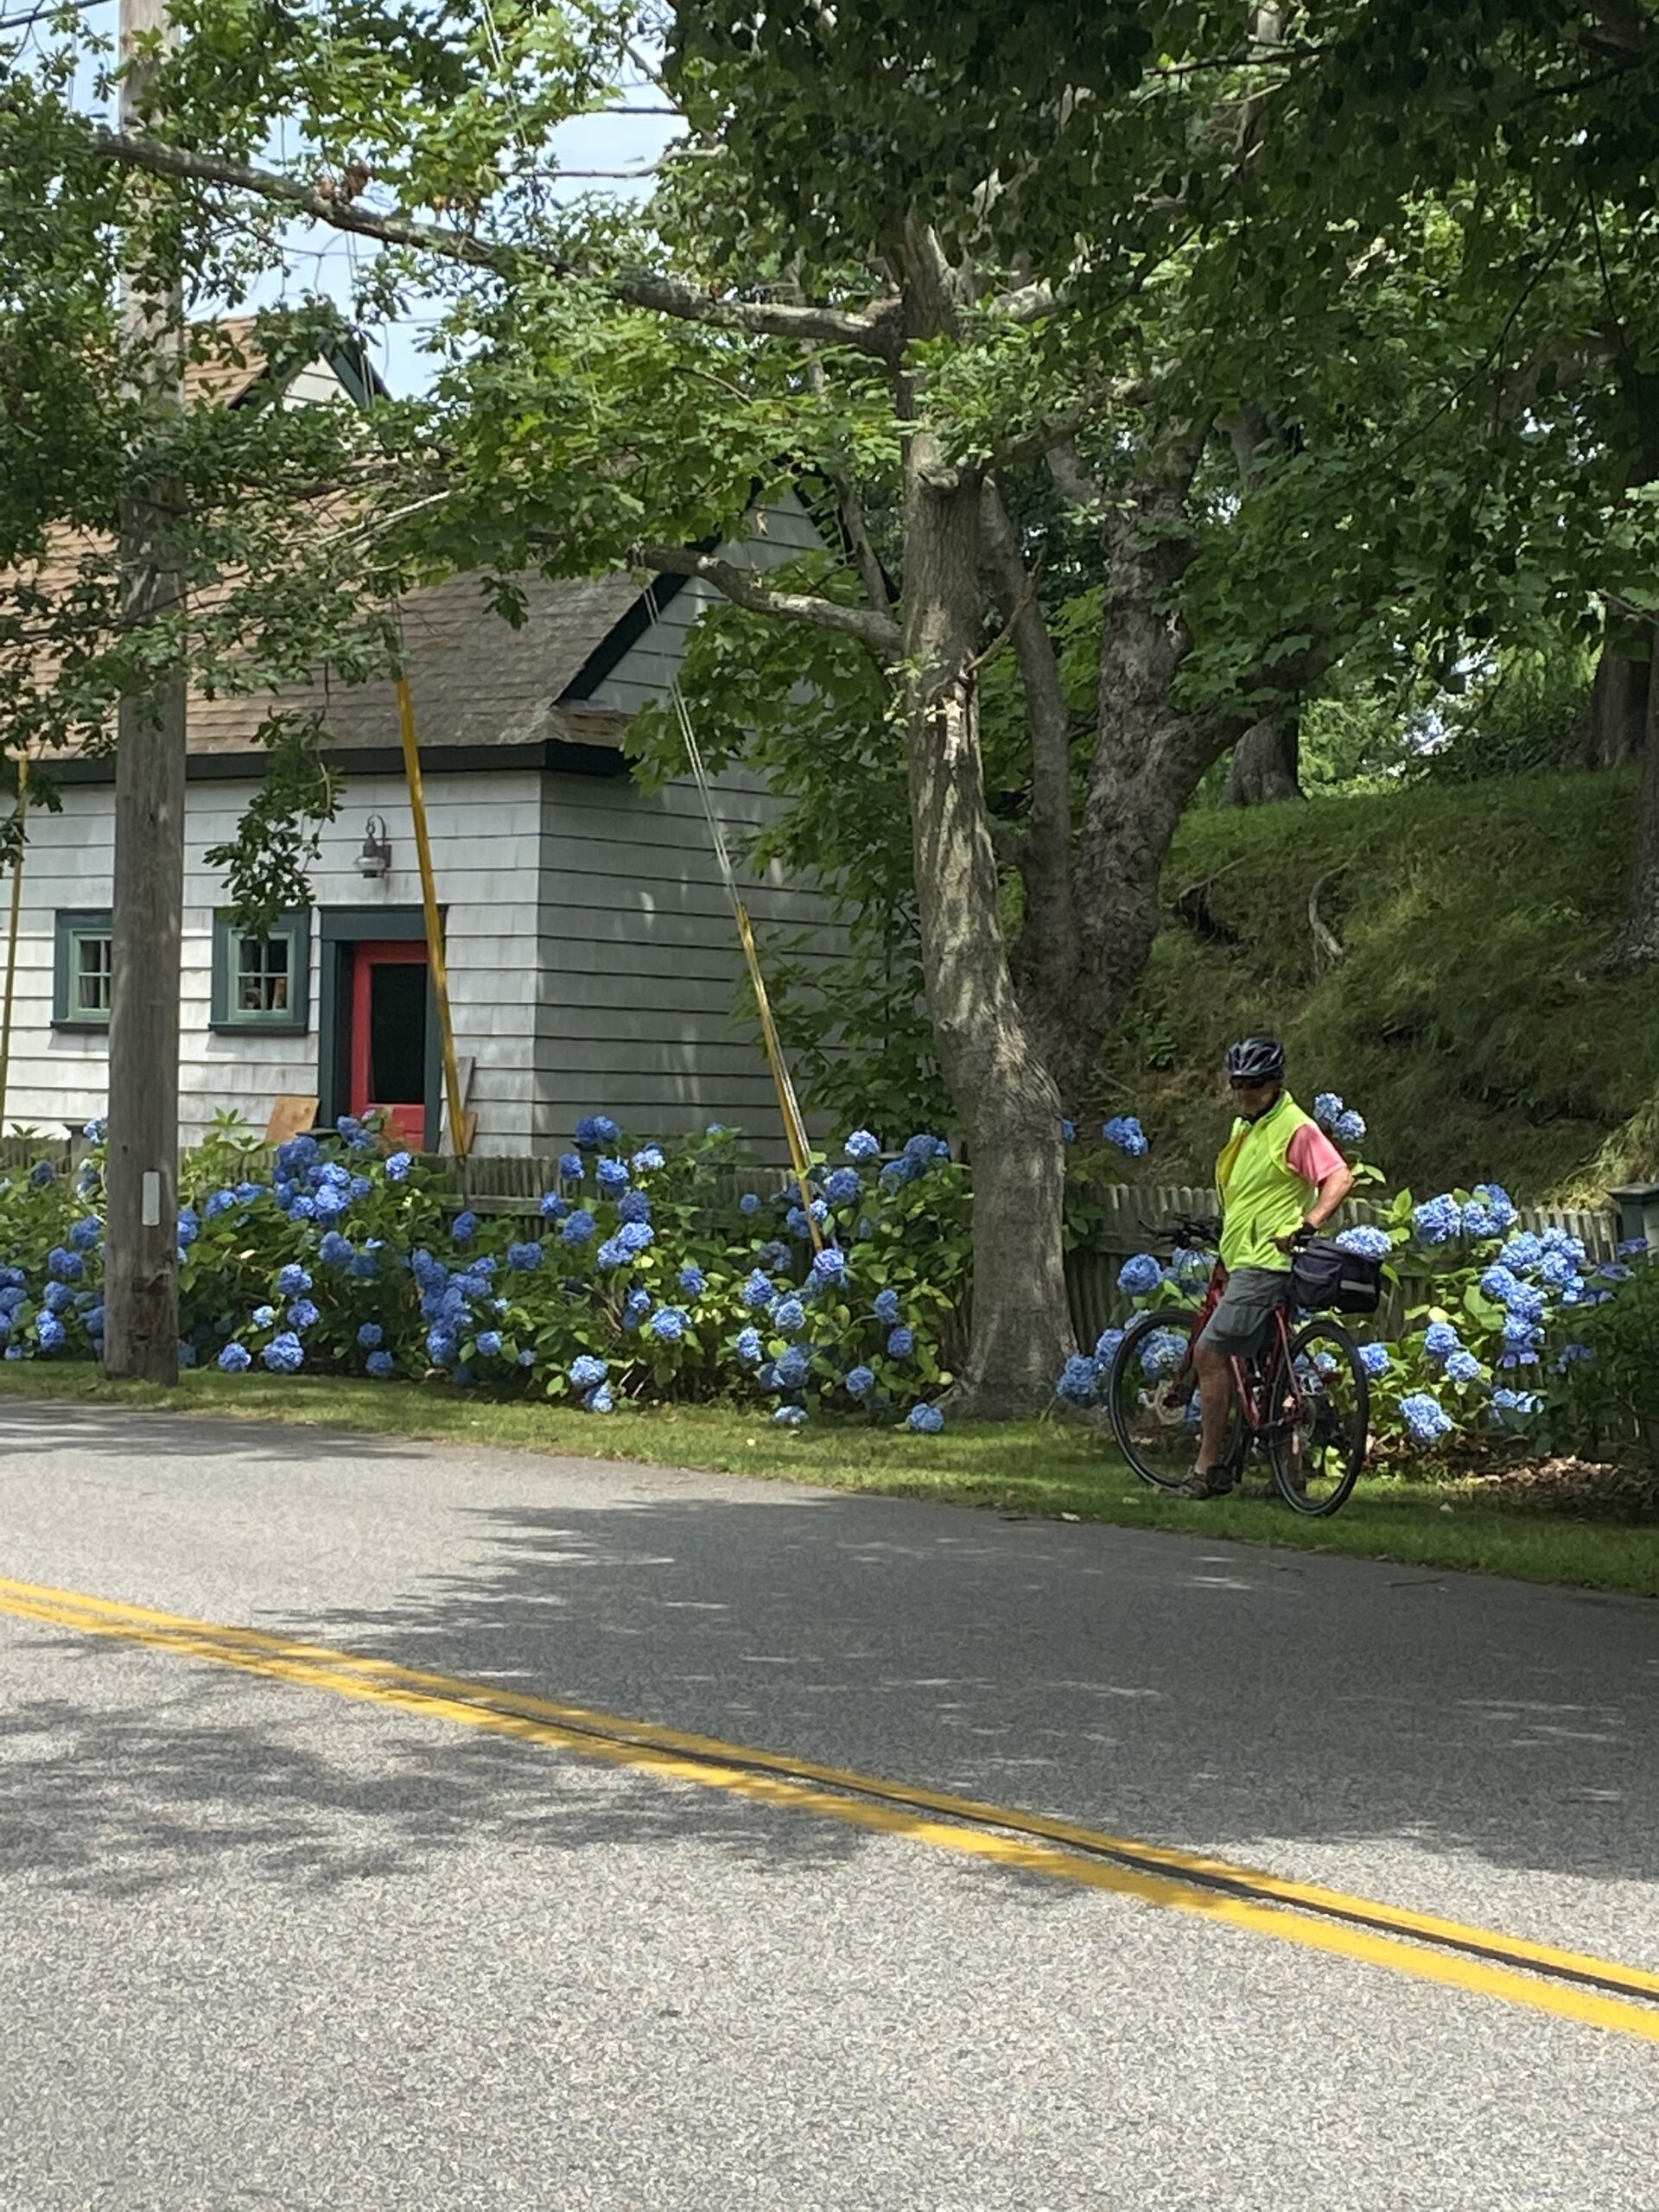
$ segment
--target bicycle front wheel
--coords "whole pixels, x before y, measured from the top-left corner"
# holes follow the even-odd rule
[[[1135,1472],[1147,1484],[1170,1491],[1178,1487],[1192,1471],[1198,1438],[1197,1377],[1186,1363],[1198,1308],[1185,1306],[1149,1310],[1137,1317],[1126,1331],[1112,1360],[1107,1384],[1107,1404],[1115,1441]]]
[[[1293,1510],[1312,1518],[1333,1515],[1347,1500],[1363,1468],[1369,1440],[1370,1386],[1355,1340],[1338,1322],[1318,1316],[1296,1331],[1290,1344],[1290,1376],[1281,1379],[1285,1403],[1268,1434],[1268,1451],[1280,1494]]]

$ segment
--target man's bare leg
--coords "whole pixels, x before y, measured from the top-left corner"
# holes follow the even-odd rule
[[[1228,1356],[1201,1342],[1195,1351],[1202,1414],[1197,1471],[1207,1476],[1217,1470],[1224,1457],[1232,1391],[1230,1364]]]

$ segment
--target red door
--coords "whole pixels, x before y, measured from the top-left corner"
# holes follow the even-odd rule
[[[424,1147],[426,1126],[428,961],[423,940],[355,944],[353,950],[350,1111],[356,1116],[382,1110],[402,1141],[416,1150]]]

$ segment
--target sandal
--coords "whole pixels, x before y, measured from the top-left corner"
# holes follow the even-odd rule
[[[1195,1468],[1186,1480],[1176,1487],[1173,1495],[1196,1499],[1211,1499],[1228,1496],[1235,1486],[1233,1475],[1227,1468],[1219,1465],[1206,1471]]]

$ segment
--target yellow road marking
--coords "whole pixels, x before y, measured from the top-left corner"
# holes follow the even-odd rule
[[[934,1848],[1119,1895],[1588,2024],[1659,2042],[1659,2008],[1525,1971],[1592,1977],[1659,2001],[1659,1974],[1529,1942],[1071,1823],[780,1755],[317,1644],[0,1577],[0,1613],[143,1646],[537,1744],[925,1844]],[[1141,1863],[1131,1867],[1081,1855],[1090,1851],[1124,1854]],[[1249,1886],[1249,1897],[1201,1885],[1219,1880]],[[1496,1952],[1512,1965],[1465,1955],[1471,1950]],[[1465,1952],[1422,1948],[1427,1942],[1460,1945]]]

